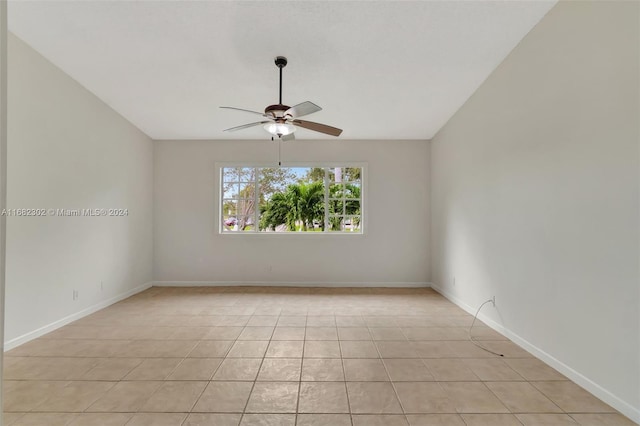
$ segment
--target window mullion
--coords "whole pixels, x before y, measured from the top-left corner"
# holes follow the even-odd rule
[[[323,168],[324,172],[324,232],[329,232],[329,213],[330,215],[329,208],[329,168],[325,167]]]
[[[259,216],[259,196],[258,173],[258,169],[256,166],[254,169],[254,228],[253,232],[259,232],[258,224]]]

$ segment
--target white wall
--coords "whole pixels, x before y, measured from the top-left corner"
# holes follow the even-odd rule
[[[38,335],[37,330],[100,303],[105,303],[152,281],[152,233],[153,151],[152,141],[97,98],[17,38],[10,34],[9,43],[8,208],[129,208],[129,217],[9,217],[7,225],[6,338],[10,347]],[[74,288],[80,293],[77,301],[71,300]],[[102,280],[105,289],[99,289]]]
[[[7,175],[6,166],[7,130],[7,57],[7,39],[8,35],[7,28],[7,2],[0,2],[0,210],[6,208],[6,179]],[[0,217],[0,383],[2,383],[4,359],[4,330],[5,294],[6,238],[6,217]],[[3,407],[3,393],[2,386],[0,386],[0,407]],[[0,426],[4,423],[1,418],[0,420]]]
[[[431,161],[432,207],[431,211],[433,284],[464,307],[474,308],[495,294],[496,309],[486,308],[486,318],[578,382],[637,421],[640,420],[639,219],[638,85],[639,9],[638,2],[560,2],[525,38],[432,141]]]
[[[155,141],[155,164],[154,281],[159,282],[185,282],[286,283],[335,285],[348,284],[412,285],[426,283],[429,277],[428,254],[429,227],[428,212],[428,167],[429,145],[426,141],[310,141],[300,140],[282,143],[283,166],[288,161],[356,161],[368,163],[366,189],[366,235],[219,235],[215,212],[217,208],[215,163],[229,161],[268,162],[277,165],[277,144],[266,139],[257,141]]]

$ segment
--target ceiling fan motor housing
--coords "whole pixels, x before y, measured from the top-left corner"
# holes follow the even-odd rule
[[[272,115],[275,119],[281,118],[285,118],[284,114],[290,107],[286,105],[278,104],[274,104],[276,105],[271,105],[266,108],[264,112],[268,115]]]

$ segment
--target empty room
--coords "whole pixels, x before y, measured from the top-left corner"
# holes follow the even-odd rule
[[[0,1],[0,373],[1,426],[481,426],[630,426],[640,422],[640,1],[25,1]]]

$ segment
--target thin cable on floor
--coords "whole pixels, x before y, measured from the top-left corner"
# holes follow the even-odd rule
[[[471,332],[476,320],[479,313],[483,306],[487,304],[488,303],[493,303],[495,307],[495,303],[494,300],[493,298],[488,300],[481,304],[476,313],[473,320],[471,325],[468,331],[469,340],[475,345],[480,348],[492,354],[502,357],[504,357],[504,354],[501,354],[493,351],[483,346],[478,342],[473,339]]]

